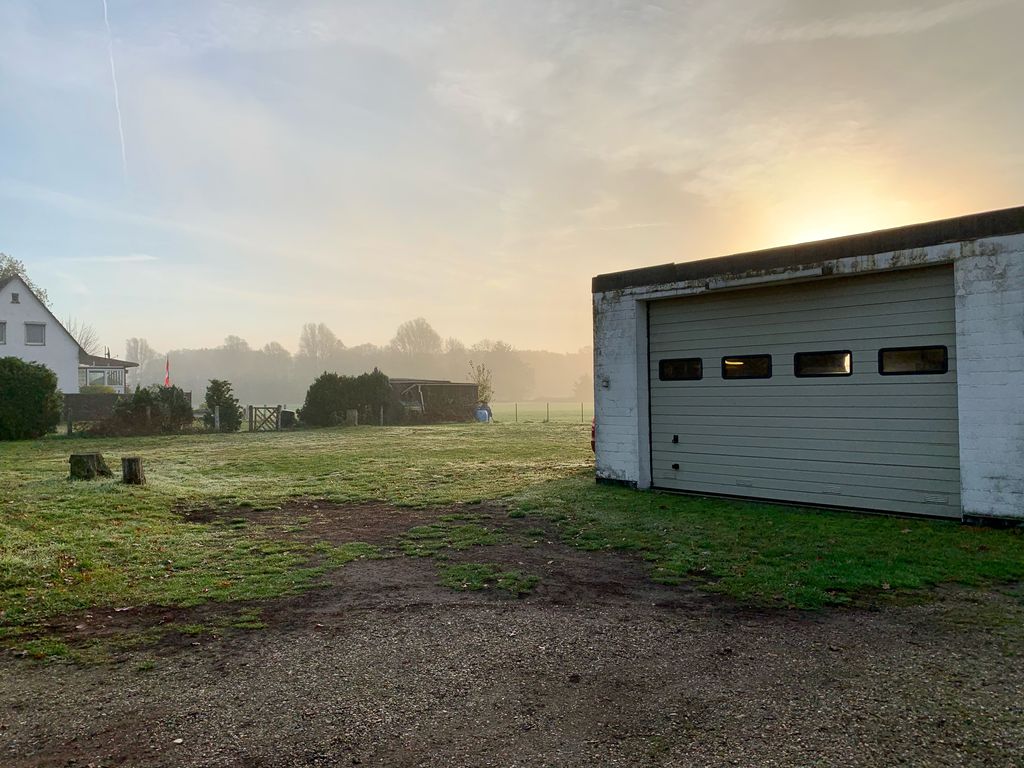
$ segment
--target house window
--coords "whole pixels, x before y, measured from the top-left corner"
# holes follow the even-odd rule
[[[124,369],[111,369],[106,372],[106,384],[109,386],[120,386],[124,384]]]
[[[106,382],[106,378],[105,371],[101,370],[88,370],[88,386],[105,386]]]
[[[744,356],[722,357],[722,379],[766,379],[772,377],[772,360],[771,355],[748,355]]]
[[[16,304],[20,303],[20,297],[19,293],[15,292],[12,292],[11,297],[11,303]]]
[[[663,359],[659,361],[659,380],[666,381],[701,380],[703,376],[702,363],[702,358],[683,358],[681,359]]]
[[[804,352],[794,354],[794,376],[799,377],[815,377],[848,376],[852,375],[852,353],[847,350],[842,351]]]
[[[0,322],[0,344],[6,344],[6,322]]]
[[[946,346],[921,346],[917,347],[889,348],[879,349],[879,374],[884,375],[907,375],[942,374],[948,372],[948,351]]]
[[[43,323],[25,323],[25,345],[45,345],[46,341],[46,325]]]
[[[78,373],[78,381],[79,387],[87,386],[87,370],[83,368],[79,368]]]

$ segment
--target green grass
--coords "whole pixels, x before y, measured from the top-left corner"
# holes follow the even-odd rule
[[[503,571],[501,565],[486,563],[467,563],[440,567],[440,583],[449,588],[461,591],[475,591],[487,589],[496,589],[508,592],[516,596],[520,596],[530,593],[539,581],[537,576],[522,573],[518,571]]]
[[[588,428],[594,415],[594,406],[592,402],[582,404],[582,420],[581,418],[581,402],[522,402],[518,403],[502,402],[491,404],[493,419],[500,423],[514,423],[518,416],[518,423],[545,423],[585,424]]]
[[[539,514],[555,522],[566,541],[583,549],[632,551],[650,561],[653,577],[668,584],[695,578],[706,588],[754,604],[806,607],[845,603],[867,593],[891,593],[944,583],[983,584],[1024,580],[1024,536],[1020,532],[970,528],[954,523],[792,509],[767,505],[636,492],[594,485],[587,424],[481,424],[394,428],[369,427],[277,433],[113,439],[56,438],[0,446],[0,645],[52,642],[39,637],[48,617],[97,606],[118,607],[149,604],[187,606],[204,602],[252,600],[296,593],[319,583],[325,570],[387,553],[362,542],[314,545],[269,538],[268,529],[227,512],[210,523],[187,523],[180,511],[210,507],[276,509],[296,498],[425,506],[515,497],[509,518]],[[446,552],[506,541],[485,514],[453,515],[409,531],[398,543],[402,553],[443,558]],[[108,480],[70,483],[66,479],[69,452],[100,451],[111,461],[128,454],[142,456],[149,484],[136,488]]]
[[[297,497],[342,502],[382,501],[400,505],[435,505],[504,497],[536,484],[576,474],[592,462],[586,430],[580,426],[472,424],[421,427],[329,429],[298,432],[101,439],[53,437],[31,442],[0,443],[0,643],[16,637],[15,631],[38,625],[48,617],[90,607],[152,604],[186,606],[213,600],[228,601],[256,599],[299,592],[316,584],[325,567],[334,567],[354,558],[377,556],[367,545],[354,543],[333,549],[273,540],[258,526],[236,517],[212,523],[187,523],[178,511],[208,507],[273,509]],[[142,456],[148,481],[146,486],[124,486],[113,480],[71,483],[67,479],[70,452],[102,451],[110,463],[125,455]]]
[[[413,527],[399,539],[399,548],[405,555],[420,557],[443,557],[445,550],[450,549],[460,551],[475,546],[493,545],[502,542],[503,536],[497,531],[475,523],[459,525],[446,522]]]
[[[520,496],[518,510],[555,520],[565,541],[586,550],[618,550],[635,552],[651,562],[653,579],[671,584],[697,578],[704,588],[752,604],[810,608],[847,603],[860,596],[926,588],[943,583],[978,585],[1024,579],[1024,531],[967,527],[955,522],[867,515],[635,491],[596,485],[588,478],[575,478],[534,487]]]
[[[340,545],[332,545],[326,542],[319,542],[313,546],[313,550],[322,556],[327,566],[331,568],[336,568],[356,560],[373,559],[378,559],[386,557],[380,547],[362,542],[351,542]]]

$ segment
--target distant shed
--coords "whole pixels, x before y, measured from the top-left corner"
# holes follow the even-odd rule
[[[421,422],[462,421],[472,420],[475,407],[478,401],[478,386],[474,383],[463,383],[440,380],[390,378],[390,384],[394,400],[400,407],[401,420]]]
[[[597,480],[639,487],[934,516],[1024,518],[1024,207],[788,247],[596,276],[593,281]]]

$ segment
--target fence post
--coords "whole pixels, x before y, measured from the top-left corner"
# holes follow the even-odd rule
[[[73,432],[73,415],[72,410],[70,406],[68,406],[66,412],[67,436],[72,436]]]
[[[546,403],[546,422],[550,424],[550,403]]]
[[[248,424],[249,429],[247,430],[251,433],[254,429],[254,409],[252,405],[247,406]]]
[[[581,424],[585,423],[584,410],[584,404],[585,403],[581,402]]]
[[[385,424],[384,423],[384,407],[382,404],[380,407],[380,425],[382,428]]]
[[[518,403],[515,403],[515,423],[518,423]]]
[[[220,431],[220,406],[215,404],[214,411],[214,423],[215,431]]]

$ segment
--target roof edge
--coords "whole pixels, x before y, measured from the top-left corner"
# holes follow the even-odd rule
[[[759,250],[680,263],[672,263],[597,275],[592,280],[592,293],[729,275],[755,270],[764,270],[800,266],[812,266],[835,259],[914,249],[943,244],[1024,233],[1024,206],[1009,208],[823,240]]]

